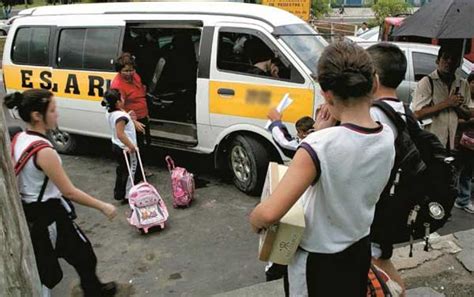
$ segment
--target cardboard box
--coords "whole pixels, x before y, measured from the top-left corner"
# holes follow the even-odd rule
[[[283,217],[280,222],[271,226],[260,236],[259,255],[259,259],[263,261],[270,261],[274,263],[285,265],[289,264],[301,241],[305,227],[304,212],[303,208],[299,200]],[[269,166],[262,194],[261,199],[262,201],[268,198],[275,189],[285,173],[288,167],[271,162]]]

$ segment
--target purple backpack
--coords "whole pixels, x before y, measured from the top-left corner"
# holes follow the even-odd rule
[[[174,208],[181,207],[189,207],[189,206],[194,198],[195,188],[194,178],[193,174],[189,173],[185,168],[180,167],[176,167],[173,160],[170,156],[166,156],[165,160],[166,160],[168,168],[170,172],[172,185],[173,206]]]

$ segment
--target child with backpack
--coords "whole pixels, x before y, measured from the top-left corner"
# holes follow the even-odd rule
[[[52,93],[46,90],[38,89],[32,89],[22,92],[16,92],[5,96],[4,101],[7,108],[17,110],[21,118],[27,125],[27,131],[17,133],[12,140],[12,159],[15,164],[15,173],[18,178],[18,187],[30,233],[38,271],[42,286],[42,297],[50,296],[51,291],[62,279],[63,273],[58,260],[62,257],[75,269],[80,278],[80,283],[84,296],[91,297],[115,296],[117,289],[115,282],[102,283],[96,274],[97,260],[92,245],[85,234],[74,221],[76,217],[73,206],[69,200],[97,210],[110,219],[114,218],[117,214],[114,206],[108,203],[103,202],[76,188],[69,179],[61,163],[61,159],[46,136],[48,129],[56,129],[58,116],[55,100]]]
[[[107,111],[106,116],[107,121],[112,132],[112,150],[118,165],[116,169],[116,180],[114,190],[114,199],[124,204],[128,204],[128,194],[132,185],[129,179],[129,173],[123,151],[127,150],[132,174],[136,184],[143,180],[143,176],[141,172],[136,173],[137,165],[137,158],[136,154],[137,148],[137,140],[135,127],[131,115],[123,110],[124,104],[124,100],[117,89],[109,89],[105,94],[101,105],[106,107]]]
[[[367,51],[371,57],[378,77],[379,84],[374,96],[374,101],[381,101],[386,103],[398,113],[405,114],[404,103],[397,98],[396,90],[405,77],[407,66],[407,61],[405,55],[398,46],[390,43],[379,43],[368,48]],[[393,264],[390,260],[393,252],[393,245],[389,243],[384,243],[372,242],[372,251],[373,263],[379,267],[384,271],[404,289],[404,284],[401,278]],[[369,110],[373,119],[389,126],[394,134],[395,138],[398,136],[397,127],[380,108],[374,106]]]
[[[318,63],[318,80],[332,117],[328,120],[332,125],[337,121],[342,122],[339,126],[322,129],[310,134],[300,145],[285,175],[271,196],[256,207],[250,216],[250,223],[257,233],[279,221],[306,191],[302,202],[304,207],[306,226],[300,246],[288,268],[288,275],[290,296],[333,296],[336,291],[338,296],[367,296],[368,275],[371,259],[369,235],[376,204],[384,187],[388,182],[395,155],[393,131],[387,126],[373,121],[369,112],[372,101],[372,94],[376,86],[374,68],[370,57],[360,46],[346,42],[337,42],[327,46]]]
[[[380,82],[371,111],[372,118],[390,126],[395,136],[394,146],[396,151],[395,161],[390,178],[377,204],[370,236],[373,243],[373,253],[374,263],[385,271],[403,288],[403,282],[390,260],[393,250],[393,244],[410,241],[410,258],[414,240],[423,238],[425,242],[425,251],[429,251],[429,234],[443,226],[449,217],[456,195],[456,179],[454,167],[447,151],[436,136],[428,131],[422,130],[408,107],[396,98],[396,89],[405,76],[406,66],[406,59],[402,51],[394,45],[381,43],[373,46],[367,50],[371,56]]]

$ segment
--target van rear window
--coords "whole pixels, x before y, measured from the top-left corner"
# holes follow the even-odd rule
[[[59,39],[57,63],[60,68],[97,70],[114,71],[114,60],[118,54],[120,32],[119,28],[72,28],[61,30]]]
[[[49,65],[49,54],[50,28],[44,27],[22,27],[17,30],[12,51],[12,62],[19,64],[23,64],[43,66]]]

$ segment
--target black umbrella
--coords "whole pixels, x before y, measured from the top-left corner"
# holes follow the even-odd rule
[[[422,6],[416,13],[405,19],[402,25],[394,30],[392,36],[416,36],[439,39],[465,39],[474,37],[474,0],[436,0]]]

